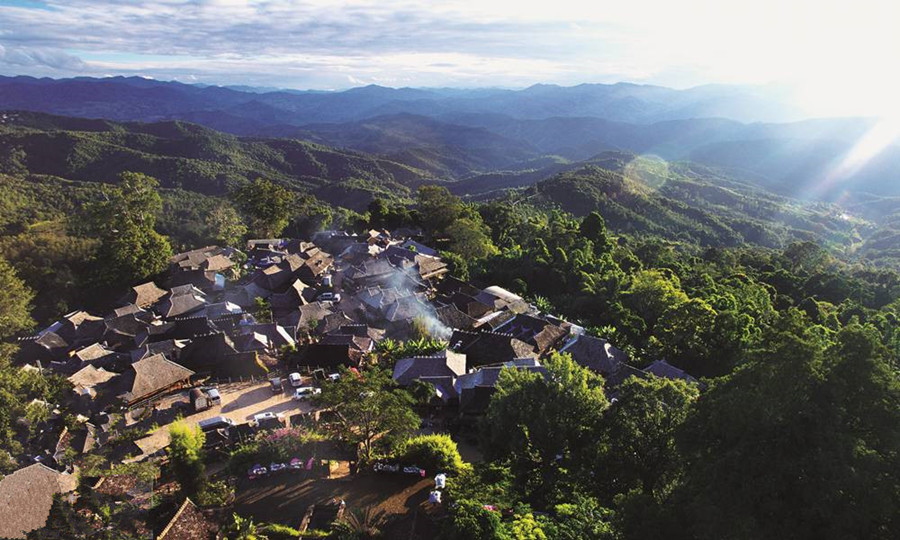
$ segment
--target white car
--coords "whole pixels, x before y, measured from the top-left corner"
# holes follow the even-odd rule
[[[340,373],[334,373],[327,375],[327,380],[334,382],[340,379]]]
[[[321,389],[314,387],[301,387],[296,389],[293,395],[292,400],[302,400],[306,399],[311,396],[321,393]]]
[[[301,386],[302,382],[302,378],[300,374],[296,372],[289,374],[288,379],[292,387],[298,388],[297,387]]]
[[[319,295],[318,298],[319,301],[329,301],[337,303],[341,301],[341,297],[340,293],[326,292]]]
[[[279,419],[283,416],[281,414],[277,414],[273,412],[263,412],[265,413],[260,413],[253,416],[253,420],[258,423],[261,421]]]

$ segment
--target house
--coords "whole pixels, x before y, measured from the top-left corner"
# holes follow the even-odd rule
[[[268,350],[275,353],[285,346],[293,346],[297,344],[291,334],[283,327],[275,323],[258,323],[241,326],[240,330],[242,335],[253,334],[259,334],[265,337],[269,346]]]
[[[542,356],[569,334],[568,329],[554,324],[546,320],[526,314],[518,314],[507,321],[495,327],[495,331],[509,334],[518,339],[534,346],[537,353]]]
[[[379,258],[367,260],[357,266],[353,266],[344,273],[344,283],[356,289],[381,286],[393,286],[392,279],[400,271],[387,260]]]
[[[156,397],[170,390],[180,388],[189,384],[190,379],[194,372],[165,358],[162,353],[142,359],[132,364],[133,376],[130,390],[123,395],[123,399],[128,406]]]
[[[314,368],[323,368],[333,371],[341,366],[350,367],[358,367],[364,354],[351,344],[333,344],[320,342],[308,345],[300,355],[298,365]]]
[[[314,283],[318,281],[319,277],[328,272],[332,267],[334,260],[330,254],[317,248],[314,248],[300,254],[301,257],[305,259],[302,265],[297,272],[297,276],[301,279],[309,283]]]
[[[46,365],[56,362],[65,363],[67,360],[66,353],[70,347],[68,342],[54,332],[48,331],[35,336],[20,338],[18,341],[20,348],[18,355],[23,361],[35,365],[39,363]]]
[[[408,239],[399,246],[405,249],[413,251],[419,254],[429,256],[436,257],[438,256],[438,252],[430,247],[411,239]]]
[[[86,398],[92,400],[98,395],[98,389],[113,379],[119,376],[117,373],[107,371],[101,367],[99,368],[89,364],[74,374],[68,377],[68,381],[72,384],[75,394],[81,398]]]
[[[401,359],[396,362],[393,373],[393,379],[401,386],[407,386],[423,378],[447,377],[454,379],[466,372],[466,355],[445,350],[433,355],[410,357]]]
[[[628,359],[627,354],[610,344],[607,340],[583,334],[570,341],[560,349],[560,352],[570,354],[573,360],[581,366],[602,375],[607,378],[616,373],[624,366]]]
[[[42,464],[38,463],[18,470],[0,480],[0,538],[9,538],[14,539],[25,538],[27,533],[45,526],[52,507],[55,495],[70,493],[76,489],[78,482],[74,475],[61,473]]]
[[[149,308],[153,306],[167,294],[167,291],[158,287],[152,282],[148,282],[131,288],[123,299],[123,304],[134,304],[143,309]]]
[[[156,354],[163,354],[169,359],[178,363],[181,352],[191,341],[185,340],[168,339],[161,341],[151,342],[130,351],[131,363]]]
[[[460,310],[455,305],[447,304],[435,308],[435,316],[443,325],[450,329],[470,330],[474,327],[476,320]]]
[[[495,391],[498,380],[503,369],[522,369],[538,373],[547,376],[547,370],[536,360],[531,358],[513,360],[497,364],[484,366],[458,377],[455,384],[455,389],[459,397],[460,414],[465,415],[480,415],[486,412],[491,397]]]
[[[698,383],[697,379],[678,368],[668,363],[665,359],[655,361],[645,368],[643,371],[658,377],[676,380],[683,380],[692,383]]]
[[[127,360],[127,355],[120,355],[98,343],[94,343],[71,353],[72,364],[76,371],[87,365],[101,366],[115,369],[116,364],[121,364]]]
[[[509,334],[490,332],[476,332],[455,330],[451,336],[448,347],[453,351],[465,354],[467,358],[467,370],[475,367],[509,361],[519,358],[533,357],[536,351],[534,346],[520,340]]]
[[[278,324],[286,328],[296,337],[302,333],[306,333],[319,328],[326,317],[334,313],[330,308],[330,304],[319,302],[315,302],[301,306],[296,310],[285,316],[277,318]]]
[[[61,320],[48,327],[54,332],[71,345],[79,345],[98,341],[102,337],[105,327],[103,318],[92,315],[85,311],[81,310],[66,314]]]
[[[195,270],[186,270],[174,273],[170,276],[169,284],[173,286],[180,286],[191,285],[203,291],[219,291],[224,290],[226,282],[225,276],[219,273],[200,269]]]
[[[316,289],[307,285],[302,281],[296,278],[288,287],[284,292],[271,295],[269,298],[269,303],[275,317],[287,314],[303,305],[307,304],[314,301],[317,294]]]
[[[166,296],[159,304],[158,309],[161,315],[166,318],[170,318],[182,316],[202,309],[206,303],[206,294],[191,284],[172,287]]]
[[[134,313],[106,319],[104,322],[106,329],[103,336],[103,340],[111,347],[117,350],[128,350],[135,346],[137,336],[147,333],[150,327],[150,323],[146,321],[136,318]]]
[[[211,540],[216,537],[218,526],[203,513],[190,499],[186,498],[173,517],[159,535],[156,540]]]

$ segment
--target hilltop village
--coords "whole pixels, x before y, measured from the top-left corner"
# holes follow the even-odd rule
[[[259,518],[282,495],[261,493],[248,503],[241,486],[258,477],[277,474],[281,465],[310,474],[324,465],[322,476],[361,474],[360,454],[340,440],[321,440],[277,464],[240,448],[262,437],[282,437],[335,421],[332,409],[313,398],[343,377],[358,377],[371,364],[389,368],[395,385],[418,392],[419,433],[449,434],[462,445],[473,440],[478,419],[485,415],[502,370],[526,370],[548,376],[543,360],[559,351],[604,378],[607,397],[615,401],[619,385],[632,376],[696,380],[661,359],[640,370],[630,365],[627,355],[602,337],[589,335],[584,328],[539,310],[523,298],[495,285],[483,289],[453,277],[437,252],[422,243],[418,230],[371,230],[362,235],[322,230],[307,241],[286,238],[251,240],[239,248],[208,246],[173,256],[165,280],[135,285],[108,313],[73,312],[19,342],[21,369],[63,375],[72,385],[65,403],[40,403],[46,410],[25,450],[32,463],[0,480],[0,499],[15,503],[0,509],[18,517],[2,520],[1,537],[20,538],[46,524],[52,507],[63,499],[101,528],[103,504],[126,505],[131,517],[128,527],[136,535],[156,534],[163,539],[208,537],[231,517],[218,510],[205,510],[175,489],[167,451],[174,423],[202,428],[206,467],[238,490],[224,502]],[[286,519],[302,528],[327,527],[322,502],[309,498]],[[166,522],[152,502],[160,491],[172,495]],[[250,465],[247,472],[232,467],[236,453]],[[332,513],[360,506],[356,500],[345,500]],[[422,476],[442,473],[422,468]],[[151,464],[149,475],[140,465]]]

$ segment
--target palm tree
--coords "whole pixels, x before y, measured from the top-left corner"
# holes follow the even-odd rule
[[[267,540],[268,537],[260,533],[256,524],[253,523],[252,518],[244,518],[234,512],[231,524],[224,529],[223,534],[223,540]]]
[[[357,509],[345,514],[343,518],[334,522],[332,529],[334,537],[338,540],[358,540],[378,538],[382,536],[382,528],[386,525],[387,521],[384,511],[375,512],[371,507],[361,509]]]

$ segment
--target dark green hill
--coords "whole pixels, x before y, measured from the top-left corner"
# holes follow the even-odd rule
[[[612,154],[607,157],[603,168],[591,165],[557,174],[525,190],[519,196],[533,204],[557,206],[580,217],[598,210],[612,229],[624,233],[653,234],[708,246],[733,246],[751,244],[769,247],[781,247],[794,240],[814,240],[826,242],[839,250],[848,250],[859,239],[861,222],[844,220],[836,208],[826,205],[806,205],[718,175],[713,171],[691,164],[675,164],[620,154]]]
[[[383,158],[352,151],[343,151],[312,143],[287,139],[239,138],[196,125],[177,121],[154,123],[123,123],[52,116],[38,113],[6,112],[0,118],[0,157],[7,172],[21,171],[81,181],[114,182],[121,172],[127,170],[144,173],[158,178],[164,188],[179,188],[209,195],[224,195],[235,182],[262,176],[299,190],[309,191],[332,203],[358,209],[365,207],[374,192],[390,198],[406,198],[411,188],[433,179],[430,173]]]

